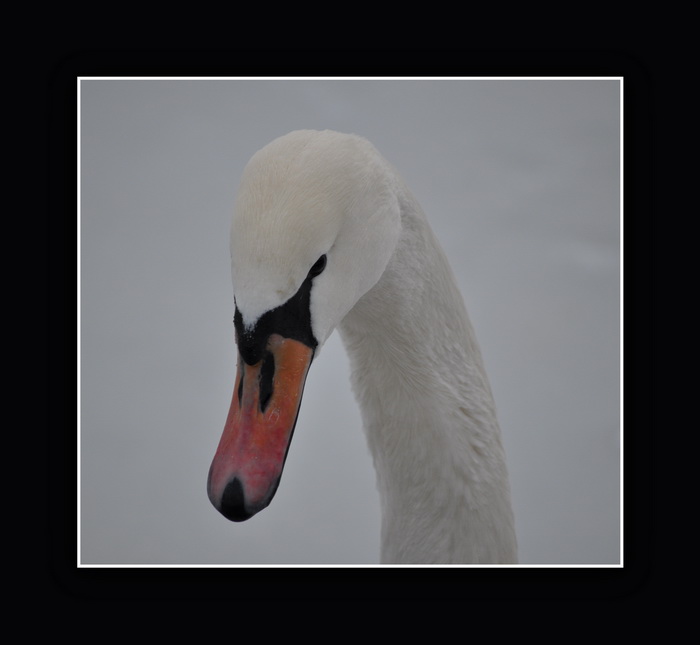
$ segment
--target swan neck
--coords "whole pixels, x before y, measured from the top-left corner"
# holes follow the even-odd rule
[[[360,407],[365,432],[375,467],[382,511],[382,561],[406,563],[515,562],[516,554],[508,480],[494,402],[479,350],[463,301],[448,263],[418,204],[407,193],[402,196],[402,232],[396,248],[379,282],[361,298],[340,325],[340,332],[350,359],[353,390]]]

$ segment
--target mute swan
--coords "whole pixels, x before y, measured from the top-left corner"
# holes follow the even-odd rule
[[[294,428],[309,365],[337,326],[351,363],[351,378],[376,472],[381,510],[381,563],[515,563],[516,542],[506,466],[492,395],[475,337],[449,265],[418,204],[396,172],[365,138],[328,131],[302,130],[277,138],[255,154],[245,168],[237,196],[230,233],[238,366],[230,410],[208,475],[207,490],[212,504],[230,521],[246,520],[269,504],[279,483]]]

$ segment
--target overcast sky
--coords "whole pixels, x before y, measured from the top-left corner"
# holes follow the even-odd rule
[[[207,473],[224,425],[234,384],[236,360],[229,254],[229,224],[238,180],[250,155],[276,137],[298,128],[331,129],[363,135],[397,168],[423,207],[452,264],[476,331],[496,400],[509,466],[521,562],[528,564],[614,564],[620,561],[620,84],[618,80],[385,80],[86,80],[80,82],[80,325],[80,545],[83,564],[377,564],[380,515],[373,468],[348,380],[348,362],[336,332],[310,370],[297,427],[278,492],[271,505],[246,523],[230,523],[211,506],[206,494]]]

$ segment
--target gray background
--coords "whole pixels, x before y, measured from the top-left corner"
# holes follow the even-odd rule
[[[336,332],[310,371],[297,427],[280,488],[270,507],[244,524],[227,522],[208,502],[205,487],[208,468],[219,439],[233,389],[235,361],[228,241],[230,214],[238,180],[248,157],[272,139],[295,128],[332,129],[365,135],[400,172],[424,208],[453,265],[480,342],[495,395],[508,458],[522,564],[614,564],[620,562],[620,82],[616,79],[389,80],[84,79],[80,84],[80,560],[85,564],[370,564],[378,561],[379,512],[374,473],[348,380],[348,363]]]

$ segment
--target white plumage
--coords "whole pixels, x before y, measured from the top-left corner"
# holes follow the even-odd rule
[[[296,131],[277,139],[255,154],[246,168],[237,197],[231,234],[232,274],[236,304],[246,330],[253,329],[264,314],[282,305],[297,292],[317,258],[327,255],[326,269],[312,281],[310,301],[311,327],[319,349],[337,326],[350,359],[353,390],[361,410],[364,428],[375,467],[382,514],[381,563],[516,563],[516,543],[507,472],[493,398],[475,337],[449,264],[421,209],[397,173],[364,138],[327,131]]]

